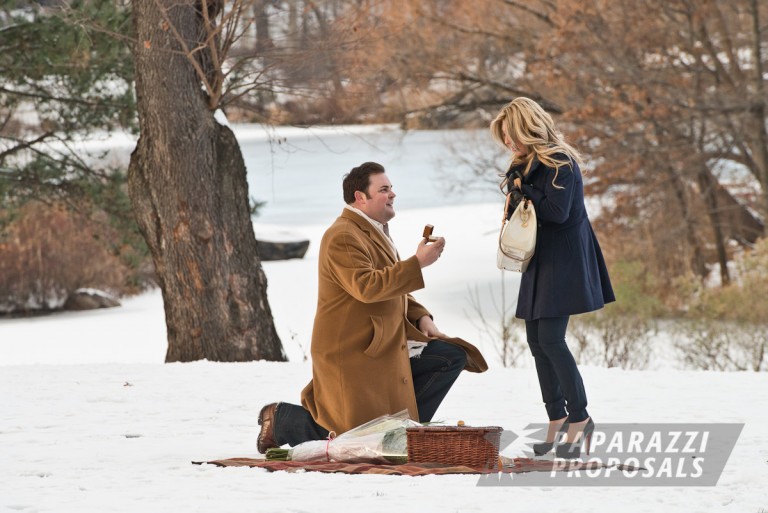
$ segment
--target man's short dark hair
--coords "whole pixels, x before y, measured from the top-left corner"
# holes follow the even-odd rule
[[[374,162],[366,162],[354,168],[348,173],[344,175],[343,182],[343,193],[345,203],[350,204],[355,203],[355,191],[362,191],[368,198],[367,190],[370,184],[370,175],[384,173],[385,171],[383,166]]]

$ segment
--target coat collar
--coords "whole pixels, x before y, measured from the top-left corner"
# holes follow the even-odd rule
[[[519,170],[522,173],[525,169],[527,163],[519,163],[521,164],[511,165],[510,166],[506,173],[506,177],[509,179],[514,172]],[[532,176],[533,172],[541,165],[541,161],[536,157],[534,157],[528,174],[526,177],[526,183],[529,183],[528,177]]]
[[[399,260],[399,256],[394,248],[394,243],[390,241],[385,240],[386,235],[376,228],[366,219],[352,210],[344,208],[340,217],[349,220],[353,222],[372,239],[372,241],[380,247],[392,260],[394,264]]]

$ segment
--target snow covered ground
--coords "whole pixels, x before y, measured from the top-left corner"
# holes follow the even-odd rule
[[[535,374],[528,359],[520,368],[502,368],[492,341],[482,336],[474,320],[469,291],[476,290],[485,310],[491,312],[501,293],[501,277],[495,266],[495,239],[499,216],[498,193],[494,190],[451,196],[436,187],[435,162],[463,171],[444,151],[445,140],[460,138],[475,146],[482,143],[470,132],[425,132],[405,134],[386,128],[329,132],[280,130],[271,143],[257,127],[235,127],[243,147],[255,198],[268,201],[256,223],[257,234],[293,234],[311,239],[305,259],[263,264],[269,280],[269,300],[290,362],[163,364],[166,341],[161,297],[157,290],[125,301],[121,308],[0,321],[0,512],[292,511],[299,512],[409,511],[476,512],[495,511],[699,511],[768,512],[768,374],[681,371],[659,364],[644,372],[582,366],[593,418],[599,423],[744,423],[744,428],[716,487],[655,486],[603,487],[597,479],[584,486],[541,486],[531,475],[515,475],[515,486],[479,487],[477,476],[400,477],[269,472],[263,470],[191,465],[193,461],[256,456],[257,414],[262,405],[275,400],[296,401],[312,370],[305,360],[315,306],[317,250],[322,230],[341,212],[340,176],[366,159],[384,163],[398,193],[392,232],[403,257],[412,255],[425,223],[434,224],[436,234],[447,237],[447,249],[438,263],[424,270],[427,288],[414,295],[434,312],[437,325],[444,331],[477,342],[492,367],[486,374],[463,374],[436,415],[450,424],[460,419],[471,425],[499,425],[520,435],[529,423],[545,421]],[[524,437],[504,450],[507,456],[523,456]],[[512,302],[516,296],[517,277],[506,275],[506,291]]]

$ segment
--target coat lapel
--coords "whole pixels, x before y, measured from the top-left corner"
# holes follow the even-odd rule
[[[393,263],[396,263],[399,259],[398,255],[394,252],[393,245],[385,240],[385,236],[368,221],[356,213],[345,208],[340,216],[344,218],[353,221],[362,231],[366,233],[371,240],[380,248]]]

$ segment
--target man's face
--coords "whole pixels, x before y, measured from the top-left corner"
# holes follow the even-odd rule
[[[369,217],[383,224],[385,224],[395,216],[393,202],[396,195],[392,189],[392,185],[385,173],[378,173],[369,176],[370,183],[367,192],[367,196],[361,192],[356,192],[356,208],[362,211]]]

